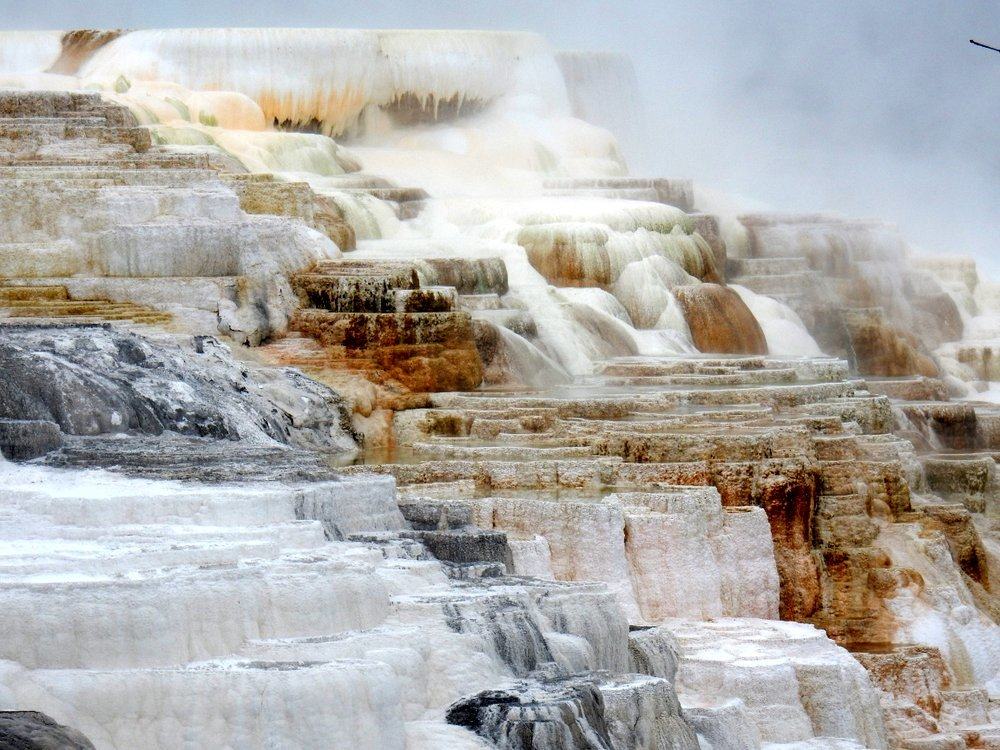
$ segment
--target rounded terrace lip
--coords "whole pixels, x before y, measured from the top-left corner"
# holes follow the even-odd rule
[[[612,128],[626,129],[636,77],[621,56],[557,53],[537,34],[313,29],[177,29],[0,33],[0,633],[0,737],[35,733],[77,748],[141,747],[466,748],[470,747],[737,748],[832,750],[974,743],[998,733],[988,714],[1000,653],[993,587],[1000,409],[989,404],[1000,297],[970,259],[918,257],[892,225],[819,213],[752,212],[689,179],[630,176]]]

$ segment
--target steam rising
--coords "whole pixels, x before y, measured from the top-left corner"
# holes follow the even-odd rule
[[[560,5],[512,2],[497,14],[495,4],[480,1],[400,3],[376,7],[360,0],[338,2],[334,13],[326,6],[291,1],[277,5],[259,0],[165,3],[55,0],[42,5],[0,0],[5,28],[141,28],[182,26],[340,26],[344,27],[530,29],[541,33],[558,49],[602,49],[626,54],[634,62],[651,143],[648,163],[636,161],[625,135],[621,136],[633,172],[693,177],[697,182],[794,210],[828,209],[855,216],[878,216],[898,223],[911,243],[932,251],[974,254],[995,275],[1000,269],[995,238],[1000,236],[996,206],[1000,204],[1000,131],[994,125],[1000,118],[1000,69],[994,53],[968,45],[969,36],[986,40],[1000,28],[1000,9],[992,3],[830,4],[636,3],[615,5],[584,0],[573,4],[571,15]]]

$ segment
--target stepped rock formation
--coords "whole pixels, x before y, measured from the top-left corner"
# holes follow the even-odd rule
[[[928,353],[942,343],[962,338],[963,322],[956,304],[943,287],[918,266],[907,263],[908,248],[893,227],[870,221],[849,221],[825,215],[761,215],[740,216],[747,232],[746,259],[734,259],[735,281],[757,292],[780,296],[798,313],[825,352],[847,358],[860,373],[873,376],[938,375],[938,368]]]
[[[635,154],[634,120],[601,108],[636,109],[628,61],[585,53],[556,53],[536,34],[306,29],[0,32],[0,735],[12,747],[181,748],[590,748],[606,750],[947,750],[1000,748],[1000,407],[996,406],[1000,295],[968,259],[920,257],[886,224],[827,216],[740,213],[688,180],[628,176],[615,135]]]

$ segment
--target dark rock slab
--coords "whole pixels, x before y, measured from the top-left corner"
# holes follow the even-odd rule
[[[486,690],[456,702],[446,712],[446,721],[466,727],[500,748],[511,750],[617,750],[622,747],[649,750],[697,750],[699,745],[695,732],[683,715],[672,685],[668,680],[631,674],[611,674],[601,671],[558,677],[541,670],[528,679],[515,681],[502,690]]]
[[[59,427],[55,422],[39,420],[18,420],[0,419],[0,453],[5,459],[17,461],[34,459],[60,447],[63,441]]]
[[[437,501],[429,500],[405,501],[399,501],[400,509],[404,517],[411,525],[414,530],[427,531],[459,530],[472,525],[472,513],[469,505],[461,503],[451,503],[447,501]]]
[[[168,432],[219,440],[273,442],[337,452],[355,451],[355,438],[342,397],[291,369],[259,368],[236,360],[223,344],[211,337],[146,337],[104,325],[5,325],[0,343],[0,419],[50,421],[68,435],[92,436],[119,433],[158,435]]]
[[[94,750],[94,746],[81,732],[59,724],[44,713],[33,711],[0,711],[0,750]]]
[[[485,562],[501,563],[512,570],[512,562],[506,534],[502,532],[472,528],[462,530],[432,531],[416,531],[404,532],[404,536],[419,539],[436,559],[458,564]]]
[[[465,727],[494,743],[498,747],[516,750],[610,750],[612,743],[605,721],[603,696],[595,683],[585,679],[572,679],[537,687],[526,684],[516,684],[509,690],[486,690],[453,704],[447,711],[446,719],[449,723]]]
[[[107,436],[85,437],[67,436],[63,447],[48,454],[42,459],[46,465],[63,468],[101,468],[140,478],[208,482],[282,481],[287,482],[335,480],[337,472],[317,453],[272,443],[259,444],[246,441],[224,441],[165,433],[159,436]]]

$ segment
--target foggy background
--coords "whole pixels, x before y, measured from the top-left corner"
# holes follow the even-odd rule
[[[851,216],[884,218],[899,224],[912,244],[928,250],[975,254],[993,278],[1000,279],[1000,54],[968,44],[969,37],[1000,47],[1000,2],[744,2],[675,0],[632,2],[439,0],[303,2],[295,0],[192,0],[148,2],[47,0],[42,2],[0,0],[0,28],[28,28],[218,26],[317,26],[371,28],[473,28],[531,30],[544,34],[556,48],[618,51],[629,55],[635,64],[649,132],[648,163],[631,165],[633,173],[694,178],[696,182],[746,196],[783,210],[835,210]]]

